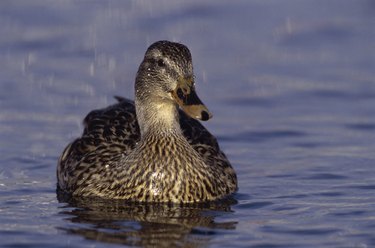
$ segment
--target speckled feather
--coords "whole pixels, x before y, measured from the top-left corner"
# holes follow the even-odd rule
[[[183,111],[179,110],[177,114],[181,131],[159,132],[147,132],[141,138],[141,132],[136,114],[136,108],[133,102],[124,98],[117,97],[118,103],[101,110],[95,110],[89,113],[84,120],[84,130],[82,136],[74,141],[66,147],[59,160],[57,169],[58,185],[58,191],[70,194],[74,196],[97,196],[105,198],[120,199],[142,202],[202,202],[220,199],[234,192],[237,188],[237,182],[236,175],[225,155],[220,149],[215,137],[208,132],[199,122],[186,115]]]

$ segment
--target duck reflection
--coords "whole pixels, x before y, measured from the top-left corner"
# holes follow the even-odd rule
[[[65,219],[75,224],[58,228],[72,234],[80,235],[87,239],[110,243],[122,244],[131,246],[150,247],[199,247],[207,245],[211,238],[216,234],[218,230],[224,230],[235,229],[237,222],[216,222],[215,217],[224,215],[231,211],[230,206],[236,202],[232,197],[220,202],[201,204],[180,205],[160,204],[140,204],[132,203],[116,200],[90,199],[71,199],[58,195],[58,200],[67,204],[60,213],[69,216]]]

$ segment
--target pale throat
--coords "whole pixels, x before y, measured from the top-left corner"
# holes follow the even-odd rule
[[[181,133],[179,121],[178,110],[176,103],[170,100],[156,100],[154,99],[147,102],[139,103],[141,102],[136,101],[136,107],[137,117],[141,131],[141,136],[148,132],[152,132],[156,135],[158,134],[163,135],[167,135],[170,133]]]

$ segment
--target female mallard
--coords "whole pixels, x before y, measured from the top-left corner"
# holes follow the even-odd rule
[[[84,131],[82,137],[69,144],[60,157],[57,168],[58,191],[77,196],[97,196],[105,198],[120,199],[141,202],[171,202],[186,203],[218,200],[237,190],[237,180],[235,172],[213,136],[197,121],[193,119],[207,120],[212,116],[195,93],[192,61],[190,51],[184,45],[167,41],[159,41],[149,47],[137,73],[135,85],[135,103],[117,96],[118,103],[101,110],[95,110],[88,114],[84,121]],[[183,111],[179,111],[179,105]]]

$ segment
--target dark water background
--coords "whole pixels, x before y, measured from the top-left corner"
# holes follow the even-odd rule
[[[0,247],[113,247],[121,245],[152,247],[356,247],[360,248],[375,247],[375,3],[371,0],[199,1],[63,1],[0,1]],[[193,56],[198,92],[215,116],[206,125],[216,136],[238,173],[240,190],[231,201],[212,206],[196,207],[131,206],[118,202],[81,202],[59,203],[55,193],[55,174],[56,162],[65,145],[82,132],[81,120],[90,110],[104,107],[114,102],[112,95],[121,95],[132,99],[135,73],[148,45],[159,39],[179,41],[190,47]]]

